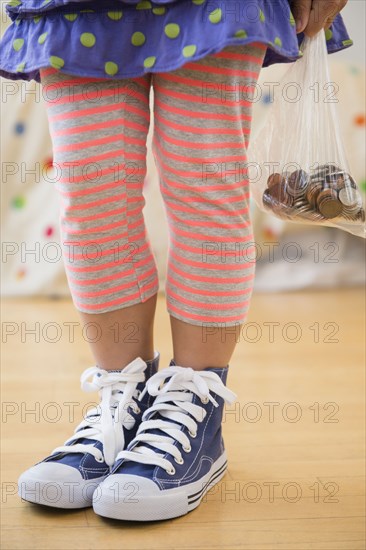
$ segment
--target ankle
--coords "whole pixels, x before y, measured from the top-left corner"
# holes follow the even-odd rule
[[[197,360],[178,362],[175,358],[171,358],[170,366],[179,366],[185,368],[191,368],[197,371],[202,371],[208,369],[229,369],[229,363],[223,364],[211,364],[204,360],[200,361],[195,361]]]

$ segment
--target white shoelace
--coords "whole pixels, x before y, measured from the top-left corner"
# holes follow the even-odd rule
[[[223,398],[226,403],[233,403],[237,396],[225,386],[218,375],[211,371],[194,371],[193,369],[174,366],[161,370],[148,380],[140,399],[147,390],[151,396],[156,396],[152,406],[142,415],[142,420],[130,450],[122,450],[117,456],[116,460],[125,459],[144,464],[160,466],[169,474],[174,476],[175,470],[171,462],[164,457],[164,453],[169,453],[179,465],[184,461],[180,448],[174,444],[176,441],[180,443],[184,452],[189,453],[191,449],[189,437],[182,430],[182,426],[187,427],[190,437],[194,438],[197,434],[197,423],[202,422],[207,413],[204,408],[192,402],[193,394],[197,395],[205,405],[211,401],[215,407],[220,406],[210,393],[212,392]],[[157,429],[167,435],[162,435],[148,432]],[[153,419],[155,413],[169,420]],[[157,451],[150,448],[154,447]]]
[[[103,370],[96,366],[86,369],[81,376],[81,388],[87,392],[99,391],[100,399],[100,405],[89,410],[84,419],[76,428],[73,436],[66,441],[64,445],[56,448],[52,453],[88,453],[93,455],[98,462],[104,462],[111,467],[115,460],[116,454],[123,449],[125,444],[123,427],[131,428],[136,421],[128,412],[129,406],[136,413],[141,412],[132,397],[137,398],[136,386],[145,380],[144,372],[147,366],[141,358],[136,358],[120,372],[111,372]],[[91,444],[81,443],[72,445],[73,442],[81,439],[89,439],[98,441],[103,444],[103,452]],[[92,376],[92,382],[88,381]]]

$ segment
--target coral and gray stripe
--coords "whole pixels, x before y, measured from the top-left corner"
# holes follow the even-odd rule
[[[265,46],[259,43],[246,46],[232,46],[168,73],[151,73],[139,78],[121,80],[86,78],[65,74],[51,68],[40,70],[53,147],[57,189],[60,199],[60,224],[64,263],[75,308],[88,313],[103,313],[147,301],[159,288],[157,271],[142,212],[145,203],[143,188],[146,172],[146,140],[150,122],[149,98],[150,88],[154,88],[154,123],[153,152],[159,173],[160,187],[166,211],[170,237],[166,291],[167,309],[172,316],[195,325],[223,323],[227,326],[245,321],[252,291],[254,274],[253,237],[249,211],[249,191],[246,167],[246,153],[250,132],[253,90],[264,58]]]

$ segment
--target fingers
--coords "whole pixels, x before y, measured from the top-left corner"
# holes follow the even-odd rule
[[[327,19],[325,24],[324,27],[325,30],[329,29],[330,27],[333,23],[336,16],[332,17]]]
[[[308,24],[309,18],[312,2],[312,0],[295,0],[291,6],[291,10],[294,16],[296,24],[296,32],[299,33],[304,31]]]
[[[324,28],[326,29],[330,27],[335,18],[347,3],[347,0],[313,0],[307,26],[305,27],[304,31],[306,35],[311,37],[317,34],[320,30]]]

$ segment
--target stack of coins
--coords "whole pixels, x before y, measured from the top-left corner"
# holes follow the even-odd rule
[[[288,219],[294,203],[293,197],[286,192],[286,186],[284,185],[284,181],[280,174],[273,174],[268,183],[268,187],[265,191],[263,195],[263,202],[265,206],[274,212],[277,216]]]
[[[306,193],[306,197],[307,201],[311,207],[312,209],[316,209],[316,206],[319,193],[323,190],[323,185],[322,181],[319,181],[311,179],[308,185]]]
[[[292,173],[287,179],[287,193],[291,196],[296,200],[303,199],[310,179],[310,177],[304,170],[299,170]]]
[[[362,219],[366,216],[362,207],[362,198],[360,194],[357,190],[352,187],[343,187],[338,194],[339,200],[342,205],[342,214],[349,220],[358,219]]]
[[[337,217],[341,214],[342,210],[342,203],[338,199],[337,191],[332,188],[324,188],[319,194],[316,202],[318,209],[323,216],[328,219],[332,219]]]
[[[357,223],[365,220],[365,211],[363,207],[362,198],[355,182],[349,174],[334,164],[325,164],[310,173],[300,169],[293,172],[284,174],[274,173],[268,178],[267,187],[263,195],[263,203],[266,208],[272,211],[279,217],[286,219],[294,219],[298,218],[319,223],[329,220],[336,220]]]

